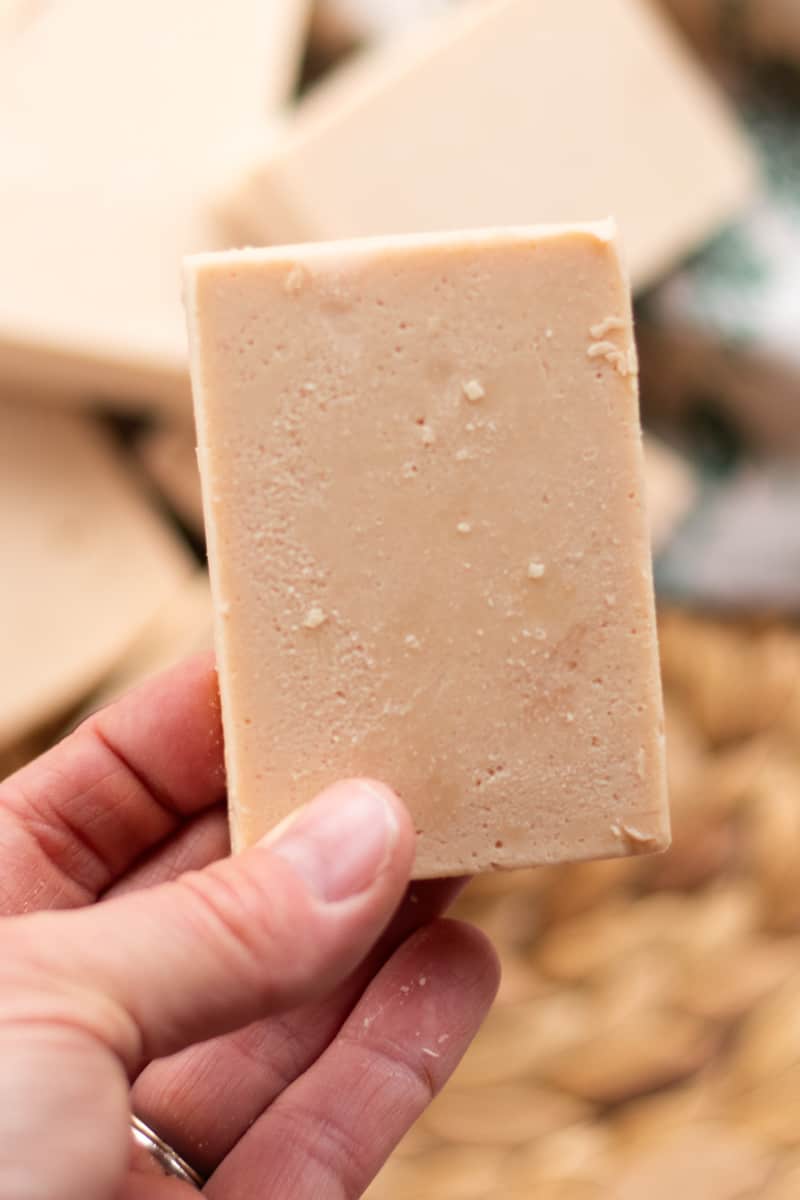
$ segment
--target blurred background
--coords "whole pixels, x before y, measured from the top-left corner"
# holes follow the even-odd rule
[[[636,298],[648,489],[665,690],[674,847],[666,856],[488,876],[474,880],[458,907],[496,940],[506,967],[498,1003],[460,1070],[372,1186],[372,1200],[600,1200],[795,1200],[800,1194],[800,333],[800,0],[224,0],[0,0],[0,775],[14,770],[119,691],[210,642],[210,614],[180,291],[180,257],[193,250],[385,232],[617,216]]]

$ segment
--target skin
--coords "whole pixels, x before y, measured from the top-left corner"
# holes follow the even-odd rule
[[[133,1152],[128,1123],[131,1108],[203,1174],[207,1196],[232,1200],[261,1196],[346,1200],[361,1195],[391,1151],[454,1069],[491,1005],[499,979],[496,955],[477,929],[439,917],[460,885],[451,881],[408,885],[415,835],[406,809],[387,787],[369,780],[338,783],[258,846],[234,858],[228,857],[221,733],[214,662],[205,656],[189,661],[91,717],[58,746],[0,784],[0,1195],[22,1200],[172,1200],[197,1194],[192,1187],[156,1175],[147,1156]],[[349,810],[353,835],[330,849]]]

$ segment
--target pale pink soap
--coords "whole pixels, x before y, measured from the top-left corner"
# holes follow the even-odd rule
[[[225,733],[233,843],[241,849],[336,778],[363,774],[388,781],[410,805],[419,833],[415,875],[422,877],[658,850],[668,844],[662,713],[629,293],[611,223],[388,238],[202,255],[186,263],[186,293]]]

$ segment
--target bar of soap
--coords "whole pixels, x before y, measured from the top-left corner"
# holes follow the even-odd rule
[[[180,263],[185,252],[223,248],[231,239],[205,202],[230,154],[231,141],[263,127],[288,95],[299,58],[307,0],[226,0],[217,4],[192,0],[72,0],[50,4],[10,0],[0,15],[0,255],[6,286],[0,288],[0,378],[68,398],[95,397],[191,412],[185,328],[180,299]]]
[[[594,214],[613,214],[620,224],[635,287],[645,286],[739,211],[752,197],[754,170],[749,150],[718,90],[658,13],[642,0],[498,0],[455,9],[421,25],[417,35],[391,40],[359,56],[311,92],[265,153],[245,167],[224,202],[241,240],[267,244],[545,221],[582,220]]]
[[[60,719],[109,673],[153,615],[189,575],[193,563],[183,545],[147,502],[132,475],[96,422],[80,414],[29,403],[27,397],[0,401],[0,544],[4,548],[0,573],[0,752],[45,722]]]
[[[395,787],[411,807],[418,833],[417,877],[658,850],[668,843],[662,715],[629,295],[611,223],[579,227],[529,228],[361,241],[198,256],[188,261],[185,284],[225,733],[233,843],[241,849],[327,784],[345,775],[377,776]]]

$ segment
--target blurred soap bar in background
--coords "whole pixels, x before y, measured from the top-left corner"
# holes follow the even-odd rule
[[[354,57],[310,92],[268,150],[244,167],[238,184],[227,196],[227,209],[240,241],[267,243],[616,216],[635,286],[651,282],[743,208],[753,194],[754,172],[750,152],[720,94],[660,12],[639,0],[495,0],[453,9],[419,25],[418,36],[392,39]]]
[[[766,58],[800,63],[800,4],[795,0],[663,0],[690,36],[705,50],[742,54],[754,58]]]
[[[187,356],[180,296],[180,259],[188,251],[223,247],[228,240],[203,199],[216,186],[231,142],[274,114],[291,89],[301,53],[306,0],[137,0],[136,4],[89,0],[42,4],[8,0],[0,12],[0,256],[4,283],[0,291],[0,382],[12,380],[62,396],[101,398],[108,403],[167,406],[190,413]]]
[[[79,414],[7,399],[0,402],[0,544],[4,549],[0,574],[0,751],[38,727],[65,714],[112,669],[165,601],[178,589],[191,570],[190,554],[146,502],[129,468],[96,423]]]
[[[690,419],[697,408],[712,409],[730,423],[734,435],[755,449],[779,455],[800,455],[800,135],[800,74],[793,81],[783,76],[744,82],[740,112],[763,164],[766,191],[744,216],[640,302],[637,326],[645,412],[663,420]]]
[[[169,594],[87,703],[87,711],[94,710],[112,701],[153,674],[167,669],[185,657],[212,648],[212,610],[207,570],[201,569],[193,572]]]

